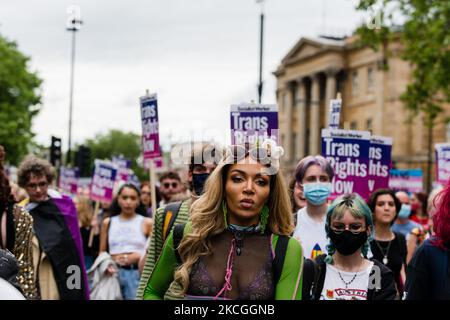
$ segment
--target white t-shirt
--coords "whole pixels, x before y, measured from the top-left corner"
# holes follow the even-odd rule
[[[25,300],[25,298],[17,289],[4,279],[0,278],[0,300]]]
[[[371,260],[367,269],[356,273],[340,271],[335,267],[329,264],[326,264],[326,274],[320,300],[367,300],[367,294],[369,282],[369,276],[374,263]],[[347,282],[347,288],[345,287]]]
[[[112,217],[110,221],[109,233],[108,237],[109,241],[109,251],[110,255],[134,252],[140,253],[141,255],[145,253],[145,249],[147,242],[147,238],[144,233],[142,226],[145,218],[143,216],[136,214],[134,218],[127,220],[121,220],[120,215]]]
[[[297,224],[293,236],[295,238],[301,243],[303,250],[303,254],[305,258],[313,259],[319,255],[323,254],[327,252],[326,247],[329,242],[327,239],[325,229],[325,219],[321,222],[316,222],[307,214],[306,207],[304,207],[297,212]]]

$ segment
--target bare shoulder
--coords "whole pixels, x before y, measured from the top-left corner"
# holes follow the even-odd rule
[[[110,221],[110,217],[108,217],[104,219],[102,223],[102,227],[103,226],[107,227],[108,226]]]

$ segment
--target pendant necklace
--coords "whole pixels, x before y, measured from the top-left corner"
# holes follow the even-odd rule
[[[387,265],[389,261],[387,257],[390,249],[391,244],[393,240],[389,241],[388,245],[385,251],[384,249],[383,249],[381,245],[380,245],[378,240],[375,240],[375,242],[383,256],[383,257],[382,261],[384,265]]]
[[[340,272],[338,270],[338,274],[340,278],[344,283],[345,285],[345,289],[348,289],[348,285],[349,285],[356,279],[357,275],[357,273],[355,273],[355,274],[351,280],[349,280],[351,281],[347,283],[343,278]]]

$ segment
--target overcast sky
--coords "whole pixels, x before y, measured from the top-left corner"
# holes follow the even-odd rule
[[[33,125],[38,142],[48,146],[51,134],[62,138],[66,149],[68,133],[71,35],[65,28],[68,15],[66,11],[70,4],[79,5],[84,24],[77,34],[73,123],[72,137],[75,143],[80,143],[96,134],[113,128],[140,134],[139,98],[147,89],[158,94],[160,130],[161,139],[166,148],[170,143],[204,135],[226,144],[229,121],[229,109],[231,104],[256,100],[259,62],[259,19],[260,7],[255,0],[78,0],[44,0],[34,1],[16,0],[12,1],[0,0],[0,34],[17,42],[20,50],[31,58],[30,66],[44,80],[42,108]],[[351,32],[364,16],[354,10],[356,0],[265,0],[265,27],[263,72],[264,86],[263,103],[275,103],[275,78],[272,73],[285,55],[302,36],[313,37],[321,33],[343,34]]]

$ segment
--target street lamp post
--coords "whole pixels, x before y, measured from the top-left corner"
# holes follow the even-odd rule
[[[262,78],[262,69],[263,49],[263,36],[264,16],[264,9],[263,11],[264,0],[256,0],[256,2],[260,4],[261,11],[260,16],[260,44],[259,65],[259,73],[258,94],[258,102],[261,103],[263,87]]]
[[[76,33],[81,27],[82,21],[79,7],[73,5],[68,8],[67,11],[69,13],[69,17],[67,21],[66,30],[72,32],[72,39],[71,62],[70,89],[69,111],[68,136],[68,150],[67,154],[66,165],[69,165],[71,162],[71,153],[72,131],[72,122],[73,100],[74,74],[75,55],[76,39]]]

